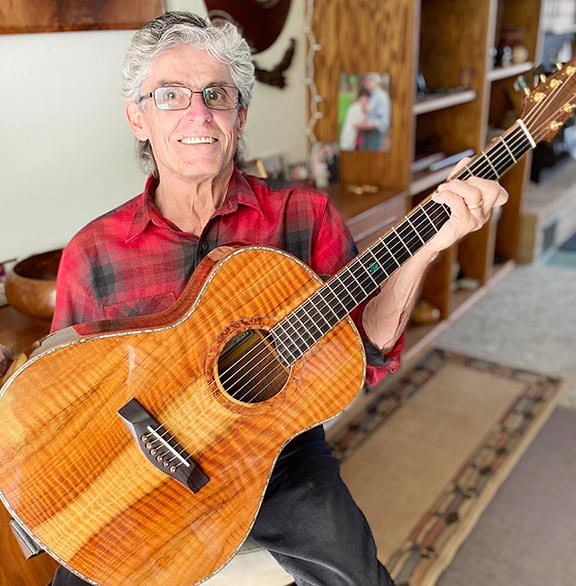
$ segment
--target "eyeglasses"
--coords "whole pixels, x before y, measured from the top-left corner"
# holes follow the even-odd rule
[[[160,87],[151,92],[140,97],[138,102],[153,97],[156,107],[162,110],[182,110],[186,109],[190,106],[193,94],[198,93],[202,95],[203,102],[207,108],[215,110],[230,110],[236,108],[239,103],[239,91],[235,86],[210,86],[198,91],[195,91],[183,86],[170,86]]]

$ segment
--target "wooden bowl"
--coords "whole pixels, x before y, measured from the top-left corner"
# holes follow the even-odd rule
[[[10,305],[22,313],[38,319],[52,319],[55,307],[56,289],[56,276],[63,249],[59,249],[29,257],[17,263],[7,275],[5,287],[6,297]]]

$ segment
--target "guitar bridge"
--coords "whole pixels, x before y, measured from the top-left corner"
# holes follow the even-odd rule
[[[174,435],[156,421],[152,416],[140,403],[137,399],[133,398],[117,411],[128,426],[143,453],[150,462],[161,471],[179,482],[196,494],[210,479],[174,439]]]

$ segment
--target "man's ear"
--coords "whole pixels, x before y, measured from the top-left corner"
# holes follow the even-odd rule
[[[240,108],[238,112],[237,131],[237,135],[238,139],[242,138],[244,128],[246,123],[247,117],[247,109],[244,108]]]
[[[143,124],[143,113],[139,105],[134,102],[127,102],[125,109],[125,113],[130,127],[133,133],[139,140],[144,141],[148,139],[148,135]]]

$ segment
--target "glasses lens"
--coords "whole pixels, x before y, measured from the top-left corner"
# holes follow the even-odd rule
[[[235,108],[238,104],[239,96],[239,92],[237,88],[230,86],[217,86],[215,87],[208,87],[203,90],[204,101],[207,107],[213,109],[226,110]]]
[[[168,110],[173,110],[186,109],[190,104],[190,100],[192,93],[188,88],[182,87],[159,87],[154,92],[154,99],[156,104],[159,109]]]

